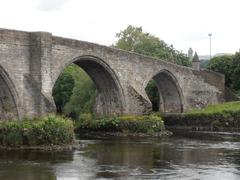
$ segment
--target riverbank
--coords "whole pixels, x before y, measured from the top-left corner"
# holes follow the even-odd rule
[[[59,148],[60,146],[64,147],[65,146],[72,145],[74,141],[74,129],[73,122],[70,120],[59,116],[53,115],[48,115],[48,116],[35,119],[27,119],[20,121],[4,121],[0,123],[0,146],[3,148],[29,148],[27,147],[36,148],[43,148],[48,149]]]
[[[240,130],[240,101],[235,101],[237,102],[229,102],[215,105],[211,105],[203,109],[197,110],[193,110],[189,112],[182,114],[174,114],[164,115],[163,117],[166,128],[170,130],[184,130],[207,131],[222,131],[239,132]]]
[[[173,134],[169,131],[183,130],[198,131],[221,131],[240,132],[240,101],[236,102],[230,102],[216,105],[212,105],[200,110],[195,110],[182,114],[174,114],[166,115],[154,114],[138,116],[136,115],[131,115],[115,117],[103,117],[99,118],[89,114],[82,114],[80,118],[74,121],[66,118],[54,115],[50,115],[40,118],[31,120],[27,119],[20,121],[4,121],[0,123],[0,149],[30,149],[53,150],[70,150],[77,146],[74,142],[75,133],[78,135],[90,137],[105,137],[109,136],[116,137],[159,137],[170,136]]]
[[[171,133],[170,132],[165,130],[164,122],[163,122],[162,118],[158,115],[150,114],[152,115],[145,115],[141,116],[133,115],[114,117],[108,117],[98,118],[94,117],[90,114],[86,114],[81,116],[79,120],[75,122],[76,131],[74,131],[78,134],[94,135],[94,136],[98,135],[105,136],[137,136],[141,137],[146,136],[158,136],[158,137],[162,136],[171,135]]]
[[[71,150],[78,148],[79,143],[75,141],[75,136],[82,135],[91,137],[124,137],[128,136],[135,137],[160,137],[173,135],[170,131],[166,131],[164,125],[162,118],[160,116],[151,114],[152,115],[139,116],[131,115],[133,116],[108,117],[97,118],[90,114],[82,114],[81,119],[73,121],[64,117],[58,116],[52,114],[45,117],[34,119],[27,119],[19,121],[4,121],[0,122],[0,149],[7,149],[11,150],[15,149],[34,150],[54,151]]]

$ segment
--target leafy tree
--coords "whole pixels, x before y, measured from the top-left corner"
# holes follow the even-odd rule
[[[92,111],[92,107],[94,103],[96,91],[95,85],[94,84],[90,78],[81,68],[74,64],[73,64],[69,66],[65,68],[65,69],[56,82],[54,87],[53,90],[53,95],[55,103],[57,108],[57,112],[71,117],[75,119],[78,118],[79,114],[82,113],[88,113]]]
[[[225,84],[234,91],[240,94],[240,52],[236,52],[235,55],[226,55],[212,58],[209,63],[208,62],[207,68],[214,71],[222,73],[225,75]]]
[[[66,68],[70,71],[74,79],[75,84],[72,95],[70,98],[69,102],[65,105],[64,110],[64,114],[65,114],[73,118],[73,119],[77,119],[81,113],[92,113],[92,110],[96,95],[96,88],[93,82],[86,72],[80,68],[78,66],[74,64]]]
[[[226,86],[231,87],[232,83],[232,77],[231,77],[234,70],[233,63],[234,56],[232,55],[222,55],[224,56],[213,57],[209,62],[207,66],[207,69],[214,70],[212,71],[218,72],[224,74],[225,74],[225,82]]]
[[[168,45],[162,40],[155,36],[145,32],[143,32],[142,27],[135,27],[131,25],[129,25],[126,29],[115,35],[118,39],[118,40],[113,46],[117,48],[135,52],[141,54],[168,61],[179,64],[180,65],[189,66],[192,64],[191,63],[187,57],[182,53],[174,49],[172,45]]]
[[[72,92],[74,85],[74,80],[70,73],[64,72],[63,72],[58,79],[55,84],[53,90],[53,97],[56,105],[57,111],[58,113],[62,114],[63,110],[64,107],[69,100],[72,94]]]

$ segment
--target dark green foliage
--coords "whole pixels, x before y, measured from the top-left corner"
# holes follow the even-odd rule
[[[160,131],[164,129],[164,125],[162,120],[160,116],[153,115],[145,116],[130,116],[112,117],[98,118],[94,118],[90,115],[88,114],[83,116],[78,120],[76,128],[78,131],[85,130],[94,131],[115,132],[120,132],[141,133],[152,133]]]
[[[74,130],[72,121],[59,116],[49,115],[46,117],[32,120],[14,121],[6,121],[0,123],[0,145],[5,146],[9,146],[14,147],[24,145],[30,146],[43,145],[55,145],[68,144],[73,142],[74,134]]]
[[[0,139],[1,143],[0,144],[4,146],[20,146],[22,142],[23,139],[22,134],[22,127],[20,123],[12,122],[8,122],[10,123],[1,124],[0,127]]]
[[[77,119],[81,113],[92,113],[92,109],[94,104],[97,90],[96,89],[95,85],[91,79],[86,72],[79,67],[79,66],[72,64],[66,68],[66,71],[73,76],[73,77],[75,84],[72,95],[69,100],[69,101],[64,108],[64,114],[73,118],[73,119]]]
[[[168,61],[179,64],[180,65],[189,66],[192,64],[189,60],[186,56],[186,55],[174,49],[172,45],[170,45],[170,46],[163,41],[153,35],[149,34],[150,33],[143,32],[142,27],[135,27],[131,25],[129,25],[126,29],[117,34],[116,36],[118,40],[115,45],[112,45],[117,48],[135,52],[141,54]]]
[[[58,113],[62,114],[63,110],[64,107],[69,100],[72,94],[73,89],[74,85],[74,80],[72,76],[68,73],[64,71],[59,77],[54,86],[53,91],[53,97],[56,105],[57,111]]]
[[[229,88],[232,84],[232,80],[231,76],[233,72],[234,69],[233,64],[233,60],[234,56],[230,55],[225,55],[223,56],[213,57],[210,61],[207,66],[207,70],[208,69],[224,74],[225,74],[225,83]]]
[[[208,69],[218,72],[223,73],[225,76],[226,86],[227,86],[237,93],[239,93],[240,95],[240,56],[240,52],[236,52],[235,55],[226,55],[212,58],[207,66]]]
[[[61,111],[57,110],[59,112],[74,119],[77,119],[81,113],[91,113],[95,98],[96,94],[96,88],[94,84],[88,75],[78,66],[74,64],[72,64],[65,68],[65,69],[58,79],[55,85],[53,90],[53,94],[55,102],[58,110],[60,105]]]
[[[155,111],[159,111],[159,93],[158,89],[154,80],[150,80],[145,90],[149,98],[152,103],[152,110]]]

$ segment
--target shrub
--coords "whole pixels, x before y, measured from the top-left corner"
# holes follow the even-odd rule
[[[164,129],[164,125],[163,121],[161,117],[156,115],[142,116],[130,115],[126,115],[128,116],[112,117],[95,118],[90,119],[86,118],[87,119],[82,119],[78,120],[81,121],[76,128],[77,128],[78,131],[84,130],[95,131],[105,131],[116,132],[116,131],[120,132],[141,133],[146,133],[151,134],[155,132],[161,131]]]
[[[21,124],[20,123],[10,122],[8,123],[4,123],[1,127],[1,144],[5,146],[17,146],[21,145],[22,139],[22,133]]]
[[[39,145],[55,145],[68,144],[72,142],[74,137],[74,130],[72,121],[59,116],[51,115],[41,118],[32,120],[14,121],[6,121],[0,123],[0,145],[7,146],[15,146],[28,145],[32,146]]]

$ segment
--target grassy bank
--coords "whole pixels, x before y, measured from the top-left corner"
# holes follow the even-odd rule
[[[75,125],[78,132],[84,131],[88,131],[113,132],[136,133],[143,133],[152,134],[164,130],[164,125],[163,121],[161,117],[156,115],[142,116],[138,116],[134,115],[115,117],[95,118],[90,114],[83,114],[79,119],[79,120],[75,122]]]
[[[69,144],[73,142],[74,136],[74,129],[72,121],[58,116],[53,115],[49,115],[45,117],[32,120],[26,119],[22,121],[4,121],[0,123],[0,145],[6,147],[32,146],[49,145],[60,145]]]
[[[179,115],[168,115],[164,117],[164,121],[167,126],[177,126],[197,128],[203,127],[207,127],[212,130],[222,130],[226,129],[233,130],[239,130],[240,128],[240,101],[235,101],[237,102],[229,102],[215,105],[211,105],[205,108],[198,110],[192,110],[186,113]]]
[[[227,116],[231,116],[236,113],[240,113],[240,101],[235,101],[237,102],[230,102],[224,103],[213,105],[209,105],[208,107],[198,110],[193,110],[186,113],[188,115],[199,115],[197,114],[204,115],[218,115]]]

